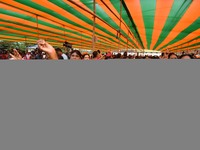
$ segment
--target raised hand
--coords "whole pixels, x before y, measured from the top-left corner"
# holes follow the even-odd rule
[[[11,56],[10,60],[22,60],[22,57],[16,49],[13,49],[13,54],[10,53],[9,55]]]
[[[54,46],[52,46],[44,40],[41,39],[37,41],[37,42],[39,49],[47,53],[48,55],[49,53],[50,59],[58,60],[58,57],[54,48],[52,47]]]

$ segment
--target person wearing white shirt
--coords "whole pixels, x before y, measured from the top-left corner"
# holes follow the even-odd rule
[[[59,59],[68,60],[68,56],[65,54],[64,54],[60,48],[56,48],[55,50],[56,50],[57,55]]]

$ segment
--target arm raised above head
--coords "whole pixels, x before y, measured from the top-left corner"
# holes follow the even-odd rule
[[[44,40],[41,39],[37,41],[37,42],[39,49],[47,53],[49,53],[47,54],[51,57],[49,58],[53,60],[58,60],[58,57],[54,48],[52,47],[54,46],[52,46],[47,42]]]

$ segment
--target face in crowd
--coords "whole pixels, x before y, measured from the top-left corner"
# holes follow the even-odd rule
[[[168,55],[168,59],[178,59],[178,57],[175,53],[171,53]]]
[[[192,56],[188,54],[185,54],[181,56],[180,59],[193,59],[193,57]]]
[[[81,60],[82,59],[82,55],[80,51],[76,50],[74,50],[71,52],[70,59],[71,60]]]
[[[83,54],[83,60],[90,60],[90,55],[89,54],[85,54],[84,56]]]

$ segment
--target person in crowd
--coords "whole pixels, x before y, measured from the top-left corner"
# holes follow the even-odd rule
[[[38,50],[40,49],[35,49],[35,59],[39,60],[43,59],[43,56],[42,51]]]
[[[17,49],[16,49],[22,57],[24,61],[25,59],[26,61],[26,52],[24,51],[20,51]],[[16,53],[16,52],[15,51],[15,53]]]
[[[169,59],[178,59],[178,56],[174,53],[169,53],[168,58]]]
[[[0,59],[6,60],[7,58],[8,60],[9,55],[8,57],[8,52],[6,50],[2,50],[0,55]]]
[[[72,60],[87,60],[94,59],[92,60],[109,59],[123,59],[127,58],[132,59],[197,59],[199,55],[199,51],[198,53],[181,53],[183,54],[179,57],[174,53],[168,53],[170,54],[166,53],[168,52],[162,53],[161,57],[151,55],[141,56],[138,54],[133,56],[129,55],[128,57],[126,51],[123,56],[119,53],[116,55],[113,54],[115,53],[107,52],[106,54],[102,55],[100,51],[101,50],[95,51],[93,52],[91,57],[89,54],[85,54],[82,56],[81,52],[78,50],[72,50],[69,54],[69,59]],[[31,56],[27,58],[27,55],[30,55],[30,53],[24,53],[16,49],[13,49],[11,53],[9,55],[11,60],[20,60],[39,59],[49,59],[56,60],[61,59],[61,56],[63,56],[62,50],[60,49],[54,49],[49,43],[44,40],[38,40],[37,42],[38,46],[38,50],[34,51]],[[5,54],[4,50],[0,51],[0,59],[9,59],[7,50]]]
[[[199,59],[200,57],[199,51],[196,51],[194,55],[195,59]]]
[[[44,40],[39,40],[37,41],[38,47],[41,51],[42,51],[46,53],[47,56],[48,54],[49,59],[56,60],[58,60],[58,57],[54,48],[49,43]],[[22,54],[21,56],[19,52],[19,50],[18,52],[15,48],[13,51],[13,55],[12,53],[8,54],[11,56],[11,60],[23,60]]]
[[[128,57],[128,56],[127,52],[124,52],[123,57],[123,59],[127,59]]]
[[[8,54],[11,56],[10,60],[24,60],[21,54],[15,49],[13,49],[13,55],[12,53]]]
[[[189,54],[192,56],[192,59],[197,59],[196,55],[193,53]]]
[[[108,59],[112,59],[112,51],[111,53],[110,51],[106,53],[105,57],[106,61]]]
[[[90,55],[88,54],[84,54],[83,56],[83,60],[90,60]]]
[[[162,53],[160,57],[160,59],[168,59],[168,53],[166,52],[164,53]]]
[[[106,56],[105,54],[102,54],[101,60],[105,60]]]
[[[95,60],[99,60],[98,55],[99,57],[99,53],[96,51],[95,50],[92,54],[92,59]]]
[[[57,48],[55,49],[57,54],[58,58],[64,60],[68,60],[68,56],[62,52],[63,51],[59,48]]]
[[[130,55],[128,55],[128,59],[134,59],[134,56]]]
[[[193,55],[188,54],[184,54],[180,56],[180,59],[195,59],[191,56]]]
[[[92,59],[95,60],[101,60],[105,59],[105,57],[101,52],[100,50],[96,50],[98,51],[94,51],[92,55]]]
[[[41,51],[42,51],[46,53],[47,56],[48,54],[48,58],[54,60],[58,60],[58,57],[56,52],[54,48],[52,47],[54,46],[52,46],[47,42],[44,40],[39,40],[37,41],[38,47]]]
[[[3,56],[3,52],[4,51],[0,50],[0,59],[4,59],[2,58]]]
[[[81,60],[82,59],[82,55],[80,51],[78,50],[73,50],[70,55],[70,60]]]
[[[119,53],[117,54],[115,59],[121,59],[121,53]]]
[[[29,60],[35,60],[36,59],[36,55],[35,51],[32,51],[31,54],[31,56]]]
[[[30,60],[31,58],[31,52],[29,52],[27,51],[25,56],[24,59],[26,60]]]
[[[102,54],[100,50],[97,50],[98,54],[97,59],[99,60],[104,59],[104,55]]]

